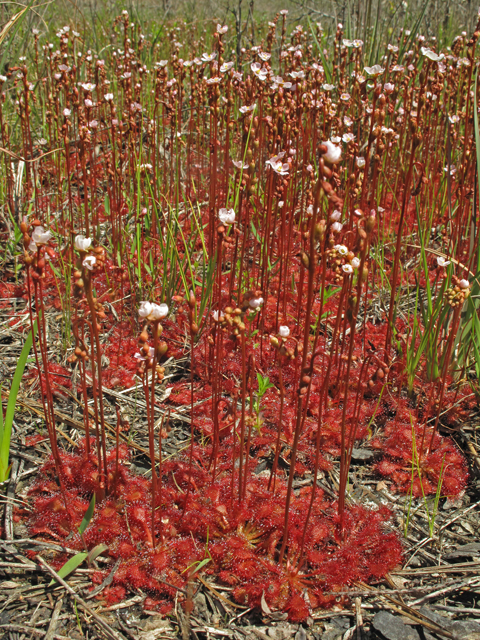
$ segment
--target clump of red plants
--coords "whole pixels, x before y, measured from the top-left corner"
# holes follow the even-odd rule
[[[104,556],[119,562],[111,583],[99,595],[111,605],[136,588],[146,592],[145,607],[168,613],[177,594],[188,601],[191,584],[201,575],[214,576],[241,605],[285,611],[293,622],[305,620],[314,609],[345,603],[345,588],[357,581],[378,581],[402,561],[402,548],[387,507],[371,509],[351,501],[347,488],[354,447],[362,443],[375,449],[375,474],[388,480],[392,489],[418,497],[434,494],[460,496],[467,486],[468,468],[460,449],[440,429],[455,422],[455,412],[468,414],[472,395],[462,383],[471,355],[467,346],[471,331],[461,313],[478,313],[471,295],[476,258],[471,240],[478,237],[478,216],[472,216],[475,162],[473,74],[477,36],[458,38],[446,60],[428,41],[401,33],[379,66],[367,67],[361,41],[346,41],[338,24],[329,56],[322,53],[327,37],[318,25],[315,37],[298,25],[288,36],[285,11],[274,17],[260,46],[239,50],[236,60],[225,61],[228,28],[218,25],[207,52],[204,38],[185,34],[189,46],[179,43],[172,29],[167,60],[124,12],[113,25],[117,45],[104,60],[83,49],[76,33],[64,27],[57,35],[59,50],[35,36],[33,63],[11,67],[2,83],[14,87],[21,139],[11,140],[7,96],[0,104],[2,147],[15,151],[17,144],[26,158],[23,195],[34,211],[19,222],[24,252],[24,284],[1,288],[5,295],[22,295],[27,301],[37,366],[28,375],[38,377],[52,454],[28,494],[33,507],[28,523],[31,535],[61,541],[78,550],[105,544]],[[147,417],[149,477],[131,473],[127,427],[118,407],[115,432],[107,431],[105,389],[140,389]],[[62,386],[75,392],[83,407],[84,436],[70,454],[58,449],[54,398],[62,397]],[[77,383],[62,383],[66,363],[52,362],[48,318],[50,309],[61,310],[71,346],[67,361]],[[177,427],[173,416],[178,406],[189,407],[189,442],[174,458],[165,459],[164,442]],[[12,155],[4,155],[7,202],[14,211],[18,190],[12,176]],[[181,358],[189,364],[160,402],[171,362]],[[327,472],[337,477],[338,497],[328,496],[318,484]],[[383,316],[376,312],[387,278],[391,299]],[[94,516],[82,536],[77,531],[94,495]],[[416,286],[416,307],[402,308],[403,295]],[[45,106],[45,129],[40,129],[37,102]],[[111,567],[93,574],[93,584],[101,584]]]

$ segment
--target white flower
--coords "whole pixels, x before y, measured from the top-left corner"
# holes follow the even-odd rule
[[[459,122],[460,118],[458,115],[453,115],[448,117],[450,122],[453,124]]]
[[[469,283],[467,279],[463,279],[459,281],[458,284],[460,288],[465,289],[469,288]]]
[[[206,83],[209,85],[218,84],[221,80],[221,78],[219,77],[212,77],[208,79],[207,78]]]
[[[87,108],[89,108],[93,107],[93,103],[92,100],[87,98],[87,99],[84,100],[84,103]]]
[[[107,93],[104,95],[104,99],[107,101],[113,101],[114,97],[113,93]]]
[[[148,317],[152,311],[153,307],[153,303],[146,301],[142,301],[140,304],[139,311],[138,311],[140,318],[148,318]]]
[[[388,94],[392,93],[395,89],[395,85],[391,83],[385,83],[383,88],[386,94]]]
[[[211,314],[214,320],[214,321],[218,322],[222,321],[224,317],[224,313],[222,311],[214,310]]]
[[[143,361],[150,360],[148,361],[153,360],[155,352],[154,347],[149,347],[149,356],[147,357],[140,353],[135,353],[134,356],[137,360]]]
[[[92,92],[95,89],[96,85],[91,83],[84,83],[80,86],[82,86],[84,90],[88,92]]]
[[[364,157],[362,157],[358,156],[356,159],[356,165],[358,168],[362,168],[365,166],[366,162]]]
[[[202,55],[202,61],[205,62],[210,62],[214,60],[216,58],[217,54],[218,53],[214,52],[210,54],[204,53]]]
[[[422,47],[421,50],[422,55],[433,61],[437,62],[441,60],[445,57],[443,53],[439,55],[437,54],[433,51],[425,47]]]
[[[347,144],[353,141],[355,138],[354,134],[353,134],[349,132],[344,134],[343,134],[342,138],[343,142]]]
[[[361,48],[363,45],[364,44],[362,40],[358,39],[355,39],[353,42],[353,46],[356,48]]]
[[[350,94],[346,93],[342,93],[340,96],[340,100],[345,101],[343,102],[348,102],[350,99]]]
[[[87,251],[91,245],[92,241],[91,238],[87,238],[83,235],[77,235],[74,242],[76,250],[84,252]]]
[[[337,244],[339,245],[335,245],[334,248],[340,255],[344,256],[348,254],[348,249],[345,245]]]
[[[345,39],[342,40],[343,45],[347,48],[350,48],[354,46],[353,43],[353,41]]]
[[[353,257],[351,261],[351,266],[356,269],[357,268],[358,268],[360,264],[360,259],[357,257]]]
[[[257,297],[259,298],[251,298],[249,302],[249,304],[250,308],[255,310],[257,309],[263,304],[264,300],[262,297]]]
[[[391,69],[392,72],[403,72],[405,68],[401,65],[394,65]]]
[[[278,335],[283,338],[287,338],[290,334],[290,330],[288,326],[283,325],[281,326],[280,326],[278,331]]]
[[[337,164],[341,160],[341,156],[342,152],[340,147],[337,147],[334,143],[330,141],[325,142],[321,143],[327,147],[327,151],[323,154],[323,158],[328,162],[332,164]]]
[[[221,73],[225,73],[231,69],[232,67],[233,69],[234,63],[232,62],[226,62],[221,65],[220,70]]]
[[[226,208],[221,208],[219,211],[218,217],[222,224],[226,225],[230,225],[234,223],[235,221],[235,211],[232,209],[227,210]]]
[[[256,107],[256,103],[253,104],[249,106],[243,106],[239,108],[239,111],[244,114],[253,111]]]
[[[445,267],[452,263],[451,262],[451,261],[439,256],[438,258],[437,256],[437,262],[438,266],[443,267]]]
[[[83,260],[82,265],[89,270],[92,271],[96,263],[96,257],[94,256],[88,256]]]
[[[241,160],[239,161],[233,161],[232,159],[232,163],[237,169],[241,169],[245,170],[249,168],[248,162],[244,164]]]
[[[332,232],[334,233],[338,233],[342,230],[343,226],[340,222],[336,221],[332,223],[331,228]]]
[[[217,24],[217,31],[219,34],[223,34],[227,32],[228,30],[228,26],[225,25],[223,26],[219,24]]]
[[[326,91],[332,91],[335,87],[336,86],[326,83],[325,82],[322,86],[323,90]]]
[[[271,58],[271,54],[266,52],[259,52],[259,54],[258,54],[262,61],[266,62],[267,61]]]
[[[45,231],[44,226],[36,226],[32,234],[32,241],[37,245],[42,245],[47,243],[51,239],[53,235],[51,231]]]
[[[365,67],[364,69],[367,74],[368,75],[376,77],[384,73],[385,69],[379,65],[378,64],[371,67]]]
[[[288,163],[282,163],[281,160],[285,154],[285,152],[282,152],[277,155],[266,161],[266,165],[270,165],[271,168],[279,175],[283,176],[288,175],[289,169],[290,167]]]
[[[167,316],[169,309],[167,305],[163,303],[159,305],[155,303],[153,303],[146,301],[141,301],[139,309],[139,317],[152,321],[157,321]]]
[[[330,220],[333,222],[338,222],[341,218],[341,212],[337,210],[334,210],[330,216]]]
[[[342,271],[343,269],[344,273],[349,274],[353,273],[353,268],[351,264],[344,264],[342,267]]]
[[[69,117],[71,114],[71,110],[67,108],[66,107],[63,111],[63,115],[66,117]]]
[[[251,69],[254,74],[262,81],[266,81],[265,80],[268,74],[268,72],[266,68],[261,68],[261,65],[256,62],[251,64]]]
[[[152,303],[152,308],[151,312],[148,317],[149,320],[156,321],[162,319],[168,315],[169,309],[168,305],[164,303],[158,304]]]

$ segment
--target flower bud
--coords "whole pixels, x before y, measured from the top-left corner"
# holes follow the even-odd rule
[[[162,357],[166,354],[168,350],[168,346],[166,342],[161,340],[158,344],[157,349],[157,357]]]

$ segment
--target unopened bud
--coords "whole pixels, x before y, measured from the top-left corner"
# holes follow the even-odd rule
[[[158,344],[157,349],[157,357],[161,357],[165,355],[168,350],[168,346],[166,342],[162,341],[161,340]]]
[[[367,233],[371,233],[374,229],[376,220],[375,216],[370,215],[366,220],[365,223],[365,228]]]
[[[326,225],[324,220],[322,220],[316,224],[315,227],[314,233],[315,239],[321,242],[324,238]]]

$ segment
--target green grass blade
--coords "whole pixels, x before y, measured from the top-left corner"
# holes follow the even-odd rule
[[[91,501],[82,521],[78,529],[81,536],[88,526],[93,516],[95,505],[95,494],[93,494]]]
[[[89,564],[90,564],[100,555],[105,551],[108,550],[108,545],[104,544],[105,543],[101,543],[97,545],[88,553],[87,562]]]
[[[332,71],[329,64],[324,55],[323,50],[320,44],[317,39],[314,28],[313,29],[312,24],[310,18],[307,18],[309,26],[312,36],[322,60],[322,65],[324,69],[325,77],[326,81],[330,84],[332,76]]]
[[[8,401],[6,410],[5,421],[2,420],[0,435],[0,473],[3,474],[0,478],[0,482],[6,481],[8,474],[8,464],[10,445],[11,433],[15,411],[17,397],[26,364],[33,342],[33,338],[32,331],[30,331],[19,357],[9,393]],[[32,330],[36,331],[36,321]]]
[[[68,560],[60,569],[57,573],[60,578],[65,578],[73,572],[76,568],[82,564],[87,557],[88,554],[85,552],[80,552]],[[51,586],[57,582],[55,578],[53,578],[48,586]]]

